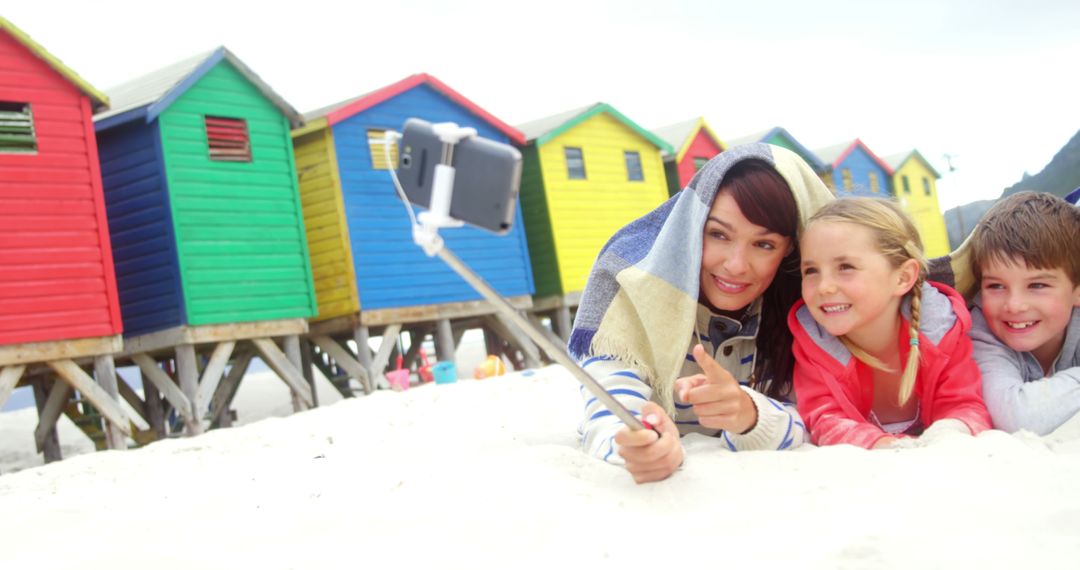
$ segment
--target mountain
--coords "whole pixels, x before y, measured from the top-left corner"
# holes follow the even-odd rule
[[[1060,197],[1064,197],[1075,188],[1080,187],[1080,131],[1078,131],[1066,145],[1059,151],[1042,171],[1033,176],[1028,176],[1003,191],[1002,198],[1025,190],[1051,193]]]
[[[1042,171],[1033,176],[1025,173],[1021,180],[1004,190],[1001,197],[1007,196],[1026,190],[1051,193],[1063,198],[1074,189],[1080,187],[1080,131],[1078,131],[1054,157]],[[997,200],[983,200],[948,209],[944,214],[950,246],[954,249],[965,239],[975,225]]]

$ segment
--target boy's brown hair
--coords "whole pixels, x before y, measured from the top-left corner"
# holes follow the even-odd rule
[[[1020,260],[1033,269],[1062,269],[1074,286],[1080,285],[1080,207],[1075,206],[1052,194],[1023,191],[1000,200],[989,210],[975,228],[971,240],[973,269],[976,285],[981,281],[983,268],[992,261],[1008,264]]]

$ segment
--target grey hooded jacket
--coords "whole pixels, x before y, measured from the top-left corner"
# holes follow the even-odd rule
[[[1073,308],[1063,347],[1055,361],[1049,376],[1045,376],[1041,366],[1031,352],[1016,352],[993,335],[981,310],[981,297],[976,295],[972,309],[972,328],[970,334],[973,344],[974,357],[983,377],[983,395],[995,427],[1010,432],[1025,429],[1040,435],[1046,435],[1080,412],[1080,308]]]

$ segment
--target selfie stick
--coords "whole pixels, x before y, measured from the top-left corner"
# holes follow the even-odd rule
[[[455,172],[452,162],[454,145],[466,138],[476,136],[476,130],[472,128],[463,128],[453,123],[438,123],[433,125],[433,129],[443,143],[442,161],[435,166],[431,200],[429,211],[420,213],[419,224],[413,226],[413,239],[429,257],[437,255],[488,301],[493,305],[498,312],[516,325],[534,342],[557,363],[563,366],[609,410],[633,430],[656,429],[639,420],[575,362],[563,348],[548,338],[542,330],[516,311],[514,307],[447,248],[438,232],[441,227],[459,227],[464,223],[449,216]]]

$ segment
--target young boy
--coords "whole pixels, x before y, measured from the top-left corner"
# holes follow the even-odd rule
[[[1044,436],[1080,412],[1080,229],[1080,208],[1048,193],[1020,192],[1000,201],[983,217],[972,236],[972,268],[978,289],[972,310],[973,323],[971,333],[974,355],[983,377],[983,395],[995,427],[1011,432],[1025,429]]]

